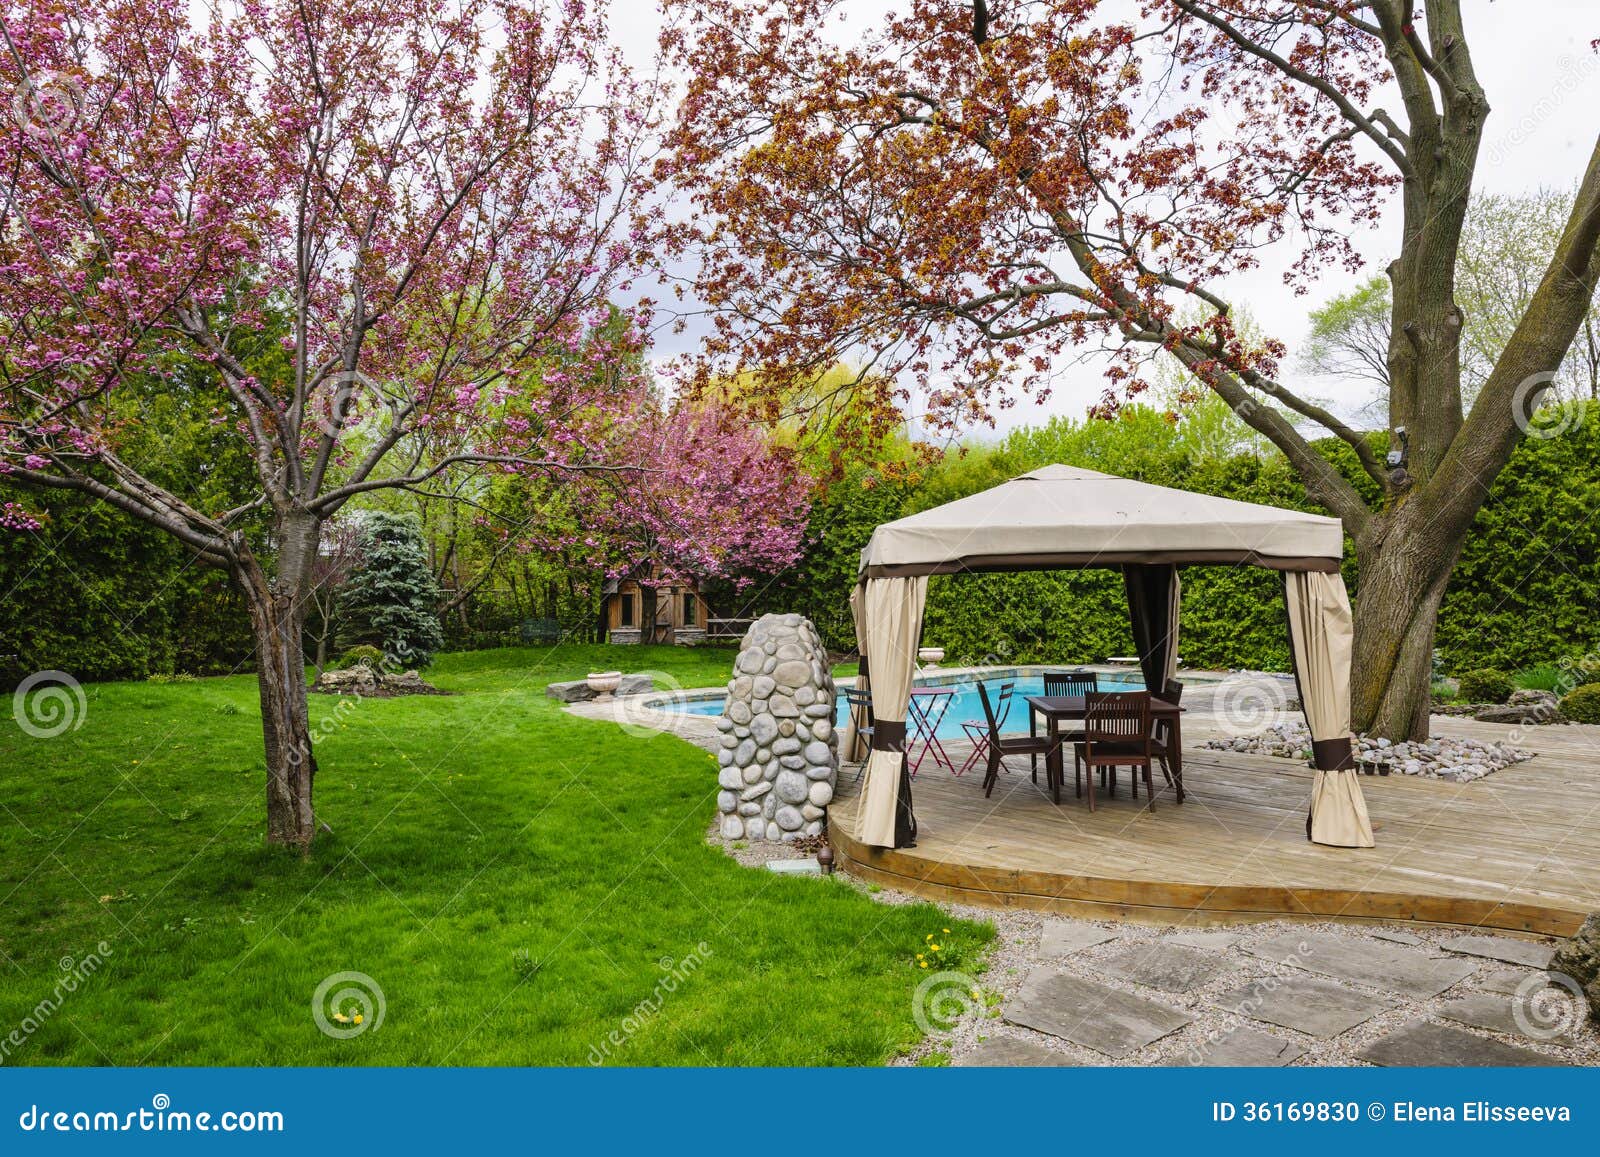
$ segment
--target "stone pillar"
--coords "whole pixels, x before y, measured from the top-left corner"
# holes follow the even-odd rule
[[[836,785],[838,762],[834,684],[826,651],[813,623],[797,614],[769,614],[755,621],[744,637],[718,726],[723,735],[718,755],[722,836],[732,839],[791,841],[802,835],[819,834]]]

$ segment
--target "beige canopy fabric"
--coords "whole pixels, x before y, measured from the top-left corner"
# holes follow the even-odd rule
[[[1350,719],[1350,675],[1353,633],[1351,608],[1342,578],[1334,574],[1291,572],[1284,577],[1294,665],[1303,707],[1313,742],[1313,759],[1316,767],[1307,833],[1314,842],[1335,846],[1369,848],[1375,843],[1354,763]]]
[[[914,835],[905,831],[911,816],[909,783],[905,771],[905,726],[926,597],[927,577],[872,579],[865,584],[860,620],[864,635],[857,642],[866,661],[873,700],[873,733],[860,810],[861,839],[868,844],[885,847],[905,846]],[[897,840],[897,814],[905,819]]]
[[[843,762],[856,763],[867,758],[865,736],[858,734],[855,714],[853,710],[847,717],[841,732],[839,748]],[[865,595],[865,584],[859,581],[853,588],[849,599],[855,636],[860,654],[865,655],[865,634],[863,629],[862,606]],[[865,670],[856,678],[856,687],[862,690],[869,690],[870,680]]]
[[[878,527],[861,555],[861,570],[866,577],[1147,563],[1212,564],[1248,563],[1282,570],[1337,571],[1343,551],[1343,529],[1337,519],[1182,491],[1068,466],[1054,464],[1020,476],[988,490]]]
[[[877,527],[861,556],[860,581],[851,601],[873,699],[875,728],[861,810],[861,839],[878,847],[906,847],[916,832],[904,762],[905,722],[929,574],[1100,566],[1122,568],[1129,594],[1131,623],[1148,687],[1158,693],[1176,672],[1180,585],[1176,567],[1187,564],[1250,564],[1284,571],[1295,663],[1318,766],[1307,836],[1317,842],[1350,847],[1373,847],[1370,823],[1350,757],[1349,682],[1352,631],[1349,601],[1339,571],[1343,550],[1343,525],[1336,519],[1186,492],[1061,465],[1051,465],[966,498]]]

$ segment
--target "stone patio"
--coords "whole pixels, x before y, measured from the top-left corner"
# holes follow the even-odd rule
[[[945,1051],[953,1065],[999,1067],[1058,1065],[1208,1066],[1371,1065],[1507,1066],[1600,1064],[1600,1035],[1576,1010],[1543,1019],[1526,1003],[1537,990],[1561,999],[1536,967],[1507,965],[1506,957],[1532,963],[1549,960],[1550,942],[1436,929],[1353,928],[1277,922],[1212,929],[1167,929],[962,908],[960,914],[996,922],[1000,942],[988,970],[976,983],[999,993],[1000,1000],[979,1002],[948,1036],[932,1036],[918,1052]]]

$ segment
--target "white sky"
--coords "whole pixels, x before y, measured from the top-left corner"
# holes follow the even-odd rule
[[[1580,179],[1600,125],[1600,57],[1588,47],[1600,34],[1600,0],[1464,0],[1467,39],[1491,107],[1478,169],[1476,191],[1519,194],[1543,186],[1570,188]],[[1360,276],[1330,269],[1307,297],[1297,297],[1284,287],[1282,275],[1294,253],[1288,244],[1281,249],[1281,260],[1264,260],[1261,269],[1223,284],[1224,296],[1247,307],[1265,332],[1286,341],[1291,352],[1285,366],[1285,382],[1332,401],[1347,414],[1365,399],[1349,397],[1329,382],[1298,382],[1293,353],[1307,331],[1307,311],[1386,265],[1397,248],[1399,213],[1396,205],[1379,229],[1364,232],[1355,239],[1369,266]],[[1043,405],[1023,403],[995,416],[999,430],[1040,421],[1052,414],[1079,415],[1102,394],[1104,379],[1091,361],[1066,370],[1051,399]],[[657,0],[614,0],[613,33],[630,57],[642,66],[652,58],[661,15]],[[857,0],[849,6],[850,25],[863,26],[901,5],[891,0]],[[692,323],[683,336],[660,335],[657,354],[666,355],[694,347],[697,327]],[[1387,93],[1372,103],[1397,108],[1399,99]]]

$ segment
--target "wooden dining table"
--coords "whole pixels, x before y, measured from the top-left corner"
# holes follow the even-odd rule
[[[1086,716],[1087,704],[1083,696],[1041,696],[1028,697],[1027,701],[1033,714],[1046,720],[1049,735],[1053,738],[1058,735],[1058,723],[1082,720]],[[1153,721],[1164,721],[1170,724],[1168,747],[1173,777],[1175,781],[1177,802],[1183,803],[1181,718],[1185,708],[1153,696],[1150,701],[1150,713]],[[1058,803],[1060,784],[1064,776],[1064,761],[1058,746],[1047,760],[1055,779],[1053,786]],[[1094,780],[1092,774],[1087,777],[1089,806],[1094,809]]]

